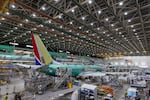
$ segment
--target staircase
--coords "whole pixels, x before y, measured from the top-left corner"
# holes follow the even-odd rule
[[[63,82],[68,78],[70,77],[68,76],[70,76],[72,72],[70,68],[63,76],[59,77],[58,81],[57,79],[55,85],[54,84],[54,89],[58,89]]]

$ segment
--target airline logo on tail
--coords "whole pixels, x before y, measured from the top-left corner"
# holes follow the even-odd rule
[[[36,64],[37,65],[43,65],[41,64],[47,65],[51,63],[52,63],[53,59],[52,58],[48,52],[48,50],[47,50],[39,36],[35,34],[32,34],[32,43],[34,51],[35,58]]]

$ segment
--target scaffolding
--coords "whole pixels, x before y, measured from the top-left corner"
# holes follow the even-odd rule
[[[67,82],[72,80],[70,78],[72,77],[70,77],[72,72],[72,70],[70,69],[65,69],[67,70],[62,69],[58,69],[60,70],[56,71],[56,75],[58,76],[55,81],[55,84],[53,88],[56,89],[57,89],[64,83],[69,83]]]
[[[54,83],[52,82],[54,82],[54,78],[52,77],[35,77],[37,78],[33,78],[25,79],[25,88],[28,92],[29,91],[33,93],[43,94],[47,88],[47,87],[51,85],[51,87]]]

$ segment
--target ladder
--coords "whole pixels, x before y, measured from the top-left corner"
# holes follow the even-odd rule
[[[72,71],[71,70],[70,68],[61,78],[60,76],[60,79],[56,81],[55,86],[54,84],[54,89],[58,89],[61,84],[70,76]]]

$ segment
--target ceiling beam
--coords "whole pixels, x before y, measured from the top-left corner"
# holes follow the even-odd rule
[[[141,24],[143,33],[144,35],[145,46],[146,48],[144,51],[150,50],[149,49],[147,41],[144,27],[144,23],[143,18],[141,12],[141,8],[138,2],[138,0],[136,0],[136,4],[138,12],[140,19]]]

